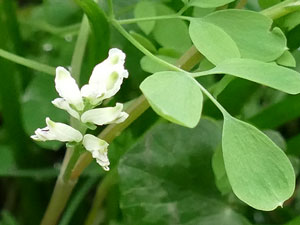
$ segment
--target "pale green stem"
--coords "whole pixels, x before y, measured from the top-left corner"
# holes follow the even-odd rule
[[[118,20],[116,21],[120,24],[129,24],[141,22],[148,21],[161,20],[174,19],[178,19],[191,20],[191,17],[182,16],[177,14],[172,14],[174,15],[166,15],[160,16],[148,17],[134,18],[130,19]]]
[[[67,149],[59,175],[47,209],[40,225],[55,225],[64,209],[71,193],[78,179],[73,179],[70,177],[72,173],[73,167],[75,166],[76,162],[79,157],[80,152],[76,151],[72,152],[72,149],[68,148]],[[85,47],[88,39],[89,25],[86,16],[84,16],[82,22],[78,38],[76,44],[71,63],[72,71],[75,75],[74,77],[78,83],[83,58],[85,51]],[[71,119],[71,125],[76,128],[81,129],[80,124],[75,120]]]
[[[154,55],[142,45],[127,32],[116,20],[112,19],[111,21],[113,26],[130,42],[138,49],[154,61],[168,68],[173,71],[184,71],[176,66],[169,63],[161,59]]]
[[[110,188],[117,183],[118,174],[117,172],[117,168],[113,168],[105,177],[100,183],[97,189],[96,194],[94,198],[93,203],[86,220],[84,224],[85,225],[89,225],[98,224],[97,221],[102,204]]]
[[[211,100],[222,113],[224,117],[228,115],[229,115],[229,114],[223,106],[210,94],[210,92],[205,89],[201,84],[197,82],[198,85],[202,92]]]
[[[296,11],[300,9],[300,0],[287,0],[273,6],[262,11],[261,13],[273,19],[274,20],[284,16],[292,12]]]
[[[27,67],[50,75],[55,75],[55,68],[47,65],[45,64],[40,63],[33,60],[27,59],[23,57],[19,56],[9,52],[2,49],[0,49],[0,57],[4,58],[13,62]]]
[[[80,28],[79,33],[78,39],[77,39],[75,47],[73,57],[72,55],[71,69],[72,75],[77,82],[78,84],[79,82],[79,80],[82,63],[85,51],[85,47],[88,39],[89,31],[89,24],[87,16],[84,15]]]

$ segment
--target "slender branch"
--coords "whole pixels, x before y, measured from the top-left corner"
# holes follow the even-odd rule
[[[66,153],[64,157],[63,163],[52,194],[49,204],[42,220],[41,225],[55,225],[57,222],[66,205],[70,195],[77,182],[77,179],[65,179],[71,177],[71,172],[75,163],[79,156],[73,154],[72,149],[67,148]],[[88,38],[89,26],[86,16],[83,16],[82,22],[79,34],[73,54],[71,65],[72,71],[75,75],[75,78],[78,82],[80,73],[82,62]],[[77,122],[71,118],[71,125],[77,128],[80,128]]]
[[[140,22],[149,21],[160,20],[173,19],[177,19],[190,20],[191,18],[192,17],[183,16],[176,14],[172,14],[174,15],[168,15],[158,16],[150,17],[134,18],[130,19],[118,20],[116,21],[120,24],[130,24]]]
[[[55,68],[48,65],[37,62],[33,60],[28,59],[14,54],[9,52],[2,49],[0,49],[0,57],[4,58],[13,62],[24,66],[50,75],[55,75]]]
[[[300,0],[287,0],[273,6],[262,11],[261,13],[273,19],[274,20],[284,16],[292,12],[299,10],[299,8]]]
[[[87,16],[84,15],[80,28],[79,33],[78,39],[77,39],[75,47],[73,56],[72,57],[71,65],[72,75],[77,82],[79,83],[79,79],[82,63],[85,51],[85,47],[88,39],[89,29],[89,24]]]
[[[142,95],[133,101],[126,111],[129,115],[129,116],[123,123],[117,124],[112,124],[108,126],[100,133],[99,138],[103,139],[109,143],[110,143],[125,129],[149,108],[149,104],[143,95]],[[87,167],[92,160],[91,154],[87,152],[87,153],[82,154],[82,155],[79,160],[72,172],[71,179],[77,179],[85,168]]]
[[[183,71],[183,70],[174,65],[167,62],[161,59],[154,55],[142,45],[129,34],[116,20],[112,20],[112,24],[125,38],[129,41],[138,49],[153,60],[162,65],[168,68],[173,71]]]
[[[118,176],[117,169],[118,168],[115,168],[110,171],[100,183],[98,186],[95,197],[94,198],[91,209],[84,224],[87,225],[97,224],[95,222],[95,221],[97,218],[98,213],[101,208],[101,206],[110,188],[117,183]]]

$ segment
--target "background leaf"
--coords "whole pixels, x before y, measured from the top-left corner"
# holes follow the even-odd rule
[[[134,16],[135,18],[152,17],[156,16],[156,10],[155,5],[153,2],[142,0],[144,1],[140,1],[136,4],[134,12]],[[153,20],[154,21],[150,21],[138,22],[137,24],[140,28],[146,35],[150,34],[153,29],[155,25],[155,21]]]
[[[247,220],[235,212],[220,199],[212,177],[211,158],[214,151],[220,144],[221,136],[221,131],[219,126],[213,121],[209,119],[202,119],[199,125],[193,130],[170,124],[160,124],[154,127],[132,148],[123,156],[119,164],[119,168],[121,191],[121,208],[127,219],[127,224],[137,225],[167,225],[171,224],[186,225],[202,224],[205,225],[219,225],[221,220],[223,225],[248,225]]]
[[[160,72],[156,73],[149,77],[144,80],[140,86],[140,88],[155,112],[164,118],[170,121],[181,125],[186,126],[191,128],[196,126],[199,121],[201,116],[203,96],[195,80],[184,73],[180,72],[173,72],[167,71],[165,72]]]
[[[212,8],[222,6],[229,3],[235,1],[233,0],[192,0],[188,3],[190,4],[188,5],[195,6],[203,8]]]

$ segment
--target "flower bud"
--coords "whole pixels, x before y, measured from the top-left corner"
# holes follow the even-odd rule
[[[47,116],[46,121],[47,127],[41,129],[39,128],[35,131],[35,135],[32,135],[31,138],[37,141],[58,140],[58,141],[67,142],[80,142],[82,139],[82,135],[79,131],[68,125],[61,123],[51,121]]]

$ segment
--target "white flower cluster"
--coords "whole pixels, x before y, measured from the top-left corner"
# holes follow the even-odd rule
[[[123,112],[123,104],[117,103],[115,107],[95,108],[97,106],[101,104],[103,100],[110,98],[118,92],[123,81],[123,79],[128,77],[128,71],[124,68],[125,54],[119,49],[114,48],[109,51],[109,57],[94,68],[88,84],[83,86],[80,90],[74,79],[68,71],[62,67],[56,67],[55,87],[61,98],[57,98],[51,102],[55,105],[55,106],[68,112],[73,117],[85,124],[89,127],[92,124],[99,125],[103,125],[123,122],[128,116],[127,112]],[[103,167],[104,170],[109,170],[109,160],[107,155],[108,143],[92,135],[88,134],[84,135],[77,130],[70,126],[65,124],[51,121],[47,116],[46,121],[47,127],[35,130],[35,134],[30,137],[37,141],[57,140],[64,142],[71,142],[82,143],[86,150],[92,153],[93,158],[95,158],[98,164]]]

